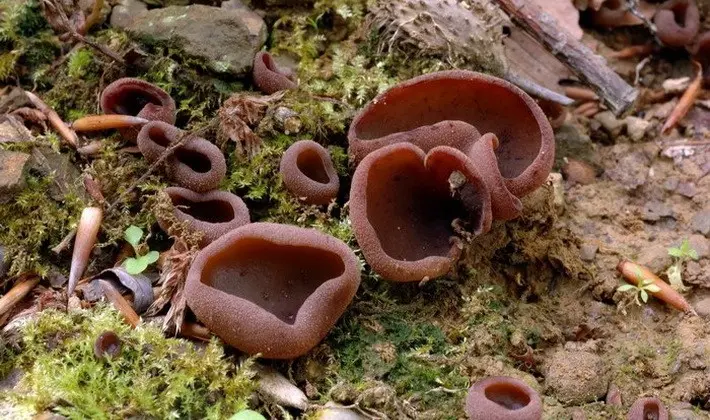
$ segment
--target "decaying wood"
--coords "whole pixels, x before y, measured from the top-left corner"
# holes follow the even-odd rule
[[[638,96],[638,91],[628,84],[615,72],[607,66],[603,58],[597,55],[582,43],[575,40],[558,25],[554,19],[535,5],[525,0],[496,0],[497,4],[520,26],[545,46],[566,65],[584,82],[591,86],[610,110],[617,115],[623,114],[629,110],[635,102]]]

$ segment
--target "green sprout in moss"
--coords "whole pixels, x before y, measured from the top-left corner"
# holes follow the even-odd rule
[[[660,288],[654,284],[654,279],[643,279],[639,285],[628,284],[628,283],[622,285],[617,288],[617,291],[622,292],[633,292],[635,301],[637,305],[641,306],[643,304],[640,302],[647,303],[648,299],[648,292],[655,293],[660,292]]]
[[[697,250],[693,249],[687,238],[677,247],[670,247],[668,250],[668,254],[674,259],[674,263],[667,269],[666,274],[672,288],[678,291],[683,291],[689,289],[683,284],[682,277],[682,271],[684,263],[690,260],[698,260]]]
[[[136,257],[128,257],[124,263],[124,267],[129,274],[139,274],[146,270],[147,267],[157,261],[159,257],[159,252],[152,250],[143,255],[140,254],[141,242],[144,233],[142,229],[136,226],[132,225],[124,231],[124,239],[133,247]]]

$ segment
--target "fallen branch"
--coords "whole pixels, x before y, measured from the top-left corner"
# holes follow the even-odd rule
[[[614,114],[619,115],[623,114],[629,110],[635,102],[638,96],[638,91],[628,84],[606,64],[603,58],[597,55],[559,26],[555,20],[532,2],[525,0],[496,0],[497,4],[516,22],[528,33],[540,42],[577,75],[584,82],[591,86],[602,100]]]

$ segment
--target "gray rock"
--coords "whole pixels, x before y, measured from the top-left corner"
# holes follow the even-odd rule
[[[0,203],[8,202],[20,191],[24,188],[26,172],[27,171],[30,155],[23,153],[0,150]]]
[[[610,111],[606,111],[596,114],[594,117],[608,133],[614,136],[618,135],[625,124],[623,120],[617,119],[615,115]]]
[[[700,211],[693,216],[691,220],[690,225],[692,231],[700,233],[706,236],[706,237],[710,235],[710,208],[703,209],[705,210]]]
[[[131,25],[135,19],[148,10],[147,5],[139,0],[121,0],[118,4],[113,7],[110,18],[110,25],[119,28],[125,28]]]
[[[339,405],[332,402],[327,402],[325,407],[319,410],[315,415],[315,419],[320,420],[361,420],[366,419],[354,411],[348,408]]]
[[[248,10],[249,8],[240,0],[228,0],[221,3],[220,7],[225,9],[240,10]]]
[[[697,193],[697,189],[695,184],[691,182],[680,182],[676,188],[676,192],[688,198],[693,198]]]
[[[707,297],[695,303],[694,308],[698,315],[706,318],[710,317],[710,297]]]
[[[700,415],[696,413],[694,408],[692,404],[685,402],[681,402],[676,404],[669,409],[670,418],[673,420],[699,420],[701,419]]]
[[[643,208],[641,216],[642,220],[652,222],[658,221],[663,217],[673,217],[673,212],[671,207],[664,203],[656,200],[653,200],[646,203]]]
[[[125,29],[137,37],[149,42],[171,42],[181,47],[187,55],[204,60],[206,66],[216,72],[237,75],[245,75],[251,70],[254,57],[266,41],[267,33],[266,26],[262,18],[252,11],[241,9],[225,9],[202,5],[191,5],[189,6],[175,6],[150,10],[136,17]]]
[[[44,176],[52,176],[53,183],[49,190],[49,194],[52,199],[59,201],[63,201],[68,193],[78,194],[82,198],[86,198],[86,190],[82,187],[81,172],[74,166],[67,154],[61,154],[48,147],[39,147],[32,150],[31,168],[39,172]]]
[[[584,261],[590,262],[594,260],[598,250],[598,246],[594,244],[588,243],[583,243],[580,247],[580,258]]]
[[[656,244],[644,248],[640,253],[636,261],[641,265],[645,266],[655,273],[660,273],[673,263],[666,247],[660,244]]]
[[[640,118],[631,116],[629,116],[624,119],[627,129],[627,133],[632,141],[640,141],[644,136],[650,125],[650,122]]]
[[[547,365],[545,383],[547,390],[566,404],[579,405],[596,401],[605,397],[608,387],[608,379],[606,369],[603,361],[598,355],[583,351],[558,350],[551,358]]]

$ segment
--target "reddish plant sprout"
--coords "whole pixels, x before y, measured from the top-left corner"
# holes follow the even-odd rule
[[[647,420],[651,419],[656,420],[668,420],[669,418],[668,411],[660,400],[655,397],[638,398],[631,407],[628,414],[628,420]]]
[[[657,28],[657,36],[664,44],[674,47],[682,47],[691,43],[699,31],[700,25],[700,14],[695,0],[669,0],[662,4],[654,17],[654,22]]]
[[[509,377],[498,376],[484,379],[474,384],[470,389],[466,400],[465,411],[470,420],[539,420],[542,416],[542,402],[538,393],[521,380]]]
[[[132,78],[121,78],[108,85],[102,92],[100,101],[102,110],[106,114],[119,114],[133,116],[153,121],[162,121],[174,125],[176,118],[176,108],[174,100],[163,90],[156,86],[143,80]],[[139,127],[120,128],[121,135],[127,140],[134,143],[140,129]]]
[[[280,171],[284,184],[287,189],[306,203],[320,205],[327,204],[337,197],[340,183],[330,155],[327,150],[317,143],[310,140],[303,140],[295,143],[286,150],[280,162]]]
[[[220,149],[215,145],[203,138],[194,137],[187,140],[174,150],[166,160],[164,166],[167,177],[179,185],[196,192],[205,192],[217,188],[222,180],[226,175],[226,161]],[[164,122],[152,121],[144,126],[138,134],[138,147],[145,158],[150,162],[158,160],[168,147],[173,143],[179,141],[184,134],[182,130]]]
[[[249,223],[250,219],[249,210],[241,198],[229,192],[216,190],[202,194],[180,187],[171,187],[164,189],[174,207],[174,215],[178,222],[187,221],[190,229],[204,234],[199,246],[204,247],[232,230]],[[159,219],[159,224],[164,230],[168,230],[168,221]]]
[[[200,321],[227,343],[249,354],[258,354],[269,359],[291,359],[305,354],[322,340],[343,313],[353,298],[360,283],[360,266],[352,250],[340,240],[315,230],[270,223],[252,223],[233,230],[209,245],[198,254],[191,266],[187,277],[185,293],[188,304]]]
[[[297,88],[296,77],[292,71],[279,68],[271,55],[267,52],[257,52],[254,60],[253,69],[253,79],[255,84],[263,93],[272,94],[284,90]]]

